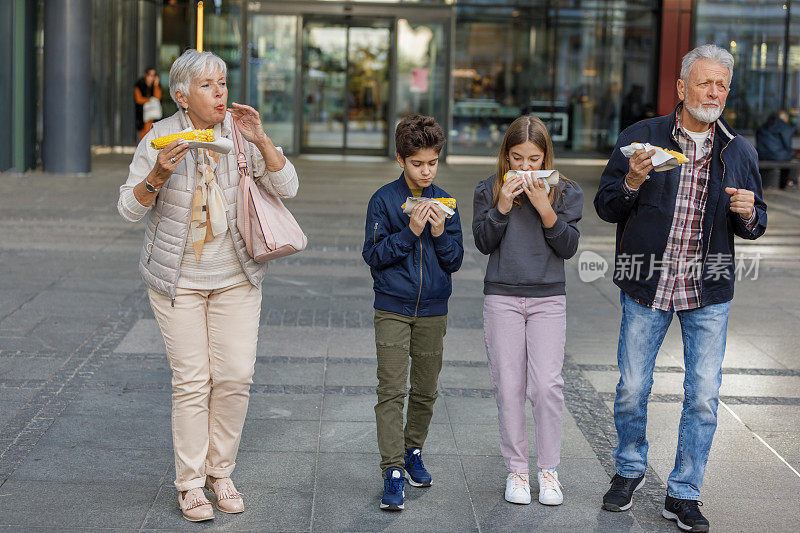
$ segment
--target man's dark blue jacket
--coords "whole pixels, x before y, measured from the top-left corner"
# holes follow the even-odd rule
[[[375,299],[374,308],[409,316],[439,316],[447,314],[447,301],[452,292],[451,275],[460,268],[463,258],[463,247],[461,226],[458,211],[445,222],[445,231],[438,237],[432,237],[428,223],[418,238],[409,227],[410,215],[403,213],[401,206],[412,194],[403,175],[398,179],[383,186],[370,199],[366,220],[365,239],[362,256],[370,268],[374,283]],[[432,198],[450,197],[443,189],[432,184],[422,190],[422,196]]]
[[[597,213],[605,221],[617,224],[614,283],[626,294],[643,305],[652,306],[659,279],[658,273],[672,224],[681,172],[680,166],[664,172],[651,171],[649,179],[640,186],[638,194],[628,196],[622,186],[629,169],[629,162],[619,148],[635,142],[646,142],[659,147],[681,151],[673,133],[676,120],[673,114],[641,121],[622,131],[604,172],[594,202]],[[702,228],[702,275],[700,289],[700,305],[704,306],[731,301],[734,290],[734,235],[753,240],[764,234],[767,223],[766,205],[762,199],[762,188],[756,151],[748,141],[734,133],[723,120],[718,119],[715,128],[707,198]],[[752,232],[738,213],[730,211],[730,195],[725,192],[726,186],[754,191],[756,222]],[[630,258],[635,255],[642,261],[641,276],[631,276],[619,271],[624,262],[619,256]],[[726,258],[724,265],[718,261],[709,275],[709,254],[716,258]]]

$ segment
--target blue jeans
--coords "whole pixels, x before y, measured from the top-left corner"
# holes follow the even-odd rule
[[[703,480],[706,465],[717,423],[717,415],[730,302],[677,312],[681,325],[684,348],[684,400],[678,435],[678,445],[674,468],[668,478],[667,494],[675,498],[697,500]],[[621,292],[622,318],[618,349],[618,363],[621,375],[616,390],[614,417],[619,442],[614,452],[616,472],[623,477],[634,478],[644,474],[647,463],[648,443],[646,437],[647,405],[653,382],[653,375],[656,357],[673,317],[673,311],[663,311],[641,305]]]

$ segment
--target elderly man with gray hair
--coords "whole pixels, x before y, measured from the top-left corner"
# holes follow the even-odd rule
[[[594,204],[600,218],[617,226],[614,282],[620,289],[622,315],[618,349],[619,379],[613,413],[619,441],[614,453],[616,473],[603,500],[603,509],[623,512],[631,507],[633,492],[643,485],[647,461],[646,416],[656,357],[675,313],[683,331],[685,373],[683,410],[680,421],[675,466],[669,476],[663,516],[687,531],[709,531],[709,521],[699,512],[699,493],[716,426],[727,326],[734,285],[734,235],[753,240],[765,233],[767,217],[755,149],[720,118],[730,89],[734,63],[731,53],[714,45],[702,45],[685,55],[676,88],[681,102],[671,114],[641,121],[624,130],[604,171]],[[636,141],[683,152],[688,161],[672,169],[655,168],[651,159],[655,151],[638,150],[628,159],[619,149]]]

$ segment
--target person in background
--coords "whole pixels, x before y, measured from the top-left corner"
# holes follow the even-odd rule
[[[768,118],[766,122],[756,131],[756,146],[760,160],[777,161],[789,161],[795,158],[795,153],[792,147],[792,137],[797,129],[789,123],[789,114],[784,110],[779,110]],[[788,169],[781,169],[780,184],[780,189],[797,187],[797,170]]]
[[[153,97],[160,100],[162,96],[162,92],[159,83],[159,79],[155,68],[151,67],[147,67],[142,77],[138,79],[134,85],[134,92],[136,119],[137,142],[141,140],[149,131],[154,121],[144,121],[144,105]]]

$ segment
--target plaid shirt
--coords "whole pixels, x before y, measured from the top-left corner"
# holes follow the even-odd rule
[[[671,228],[662,260],[653,265],[653,269],[661,272],[652,308],[668,311],[673,307],[677,311],[696,309],[700,306],[700,294],[702,270],[702,227],[708,193],[710,166],[716,123],[712,123],[710,133],[703,144],[699,148],[680,123],[680,107],[676,112],[676,121],[673,135],[689,161],[681,166],[681,173]]]

